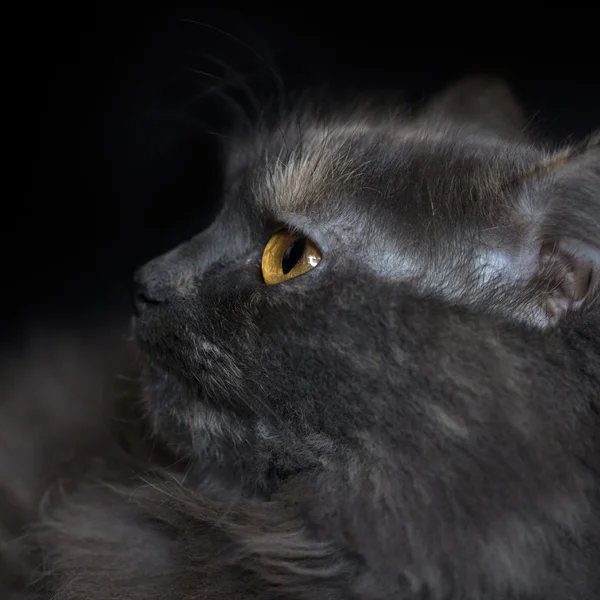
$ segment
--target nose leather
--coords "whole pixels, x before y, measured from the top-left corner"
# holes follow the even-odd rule
[[[151,267],[151,262],[137,271],[134,276],[133,287],[133,302],[134,312],[138,317],[151,307],[163,304],[167,301],[168,295],[168,286],[163,283],[156,275]]]

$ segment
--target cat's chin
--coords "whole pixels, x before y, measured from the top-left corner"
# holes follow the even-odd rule
[[[197,382],[193,383],[173,372],[154,363],[148,362],[142,364],[142,405],[149,422],[153,436],[168,447],[170,452],[182,458],[222,458],[223,448],[229,445],[234,438],[238,443],[251,436],[250,432],[229,409],[224,410],[206,401],[201,385]]]
[[[142,407],[148,421],[152,435],[163,443],[169,446],[170,450],[178,455],[191,455],[193,451],[190,424],[193,419],[192,415],[193,409],[189,405],[194,402],[191,391],[182,386],[179,378],[175,377],[167,370],[152,362],[143,360],[141,366],[142,393],[141,397]]]

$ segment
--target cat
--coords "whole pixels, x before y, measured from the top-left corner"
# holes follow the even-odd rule
[[[493,79],[471,79],[457,83],[415,115],[359,103],[349,109],[312,102],[230,144],[222,210],[210,228],[137,271],[134,334],[140,357],[141,406],[155,441],[186,466],[146,464],[119,452],[82,453],[80,465],[46,499],[39,519],[21,540],[30,561],[39,565],[27,588],[32,597],[99,600],[110,598],[276,598],[592,600],[600,591],[600,470],[598,404],[600,393],[600,135],[551,151],[527,136],[524,117],[505,85]]]

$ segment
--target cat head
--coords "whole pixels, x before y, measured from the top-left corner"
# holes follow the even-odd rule
[[[413,116],[363,105],[328,111],[307,102],[286,118],[232,144],[221,213],[207,230],[144,266],[137,274],[137,338],[148,368],[148,406],[158,431],[196,453],[209,451],[225,429],[230,444],[269,436],[268,428],[282,422],[312,435],[333,428],[325,437],[315,436],[315,444],[348,434],[351,422],[386,419],[385,406],[364,408],[363,399],[392,394],[389,374],[381,378],[381,368],[394,372],[407,345],[433,338],[439,306],[456,306],[544,329],[597,304],[600,284],[600,137],[552,152],[527,140],[521,113],[504,85],[495,81],[471,80],[459,83]],[[391,375],[401,390],[403,377]]]

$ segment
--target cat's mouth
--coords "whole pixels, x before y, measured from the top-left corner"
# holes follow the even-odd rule
[[[183,381],[195,388],[212,388],[216,386],[223,387],[223,381],[227,381],[228,385],[234,385],[242,376],[236,360],[227,350],[202,336],[184,331],[179,332],[172,328],[157,327],[145,319],[134,316],[131,321],[131,338],[138,351],[138,359],[141,363],[146,364],[158,373],[171,376]]]
[[[179,371],[178,364],[182,362],[178,355],[181,353],[175,350],[178,344],[176,339],[168,339],[173,337],[173,333],[167,336],[162,336],[151,327],[149,325],[144,318],[134,315],[131,321],[131,337],[138,351],[138,358],[140,362],[149,366],[153,370],[163,371],[169,373],[175,371]]]

